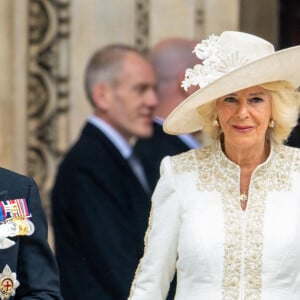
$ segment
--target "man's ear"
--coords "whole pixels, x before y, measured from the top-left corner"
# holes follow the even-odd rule
[[[104,83],[99,83],[93,86],[92,93],[93,100],[95,107],[101,110],[107,110],[108,106],[109,107],[111,96],[111,89],[109,85]]]

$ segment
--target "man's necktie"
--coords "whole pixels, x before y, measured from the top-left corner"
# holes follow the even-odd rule
[[[134,152],[132,152],[128,159],[128,162],[144,189],[147,193],[148,194],[150,194],[150,188],[145,174],[144,169],[140,160],[136,155]]]

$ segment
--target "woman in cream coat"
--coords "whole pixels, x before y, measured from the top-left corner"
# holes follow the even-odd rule
[[[187,70],[183,88],[198,84],[201,88],[188,98],[171,113],[165,122],[164,129],[171,134],[189,133],[200,129],[212,138],[212,144],[206,147],[163,159],[161,166],[161,176],[152,198],[152,208],[145,240],[145,251],[136,272],[129,300],[161,300],[166,298],[171,280],[176,270],[177,278],[176,300],[233,300],[237,299],[266,300],[299,300],[300,293],[300,150],[282,145],[297,122],[300,99],[296,89],[300,82],[300,47],[295,47],[276,52],[271,44],[261,38],[241,32],[224,32],[219,37],[214,35],[198,44],[195,49],[196,54],[204,63]]]

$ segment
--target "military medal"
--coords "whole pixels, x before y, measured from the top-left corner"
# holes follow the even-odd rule
[[[4,200],[0,201],[0,221],[3,221],[11,219],[22,218],[30,218],[31,216],[27,204],[26,199],[22,198],[20,199]]]
[[[6,265],[3,270],[1,274],[0,272],[0,296],[1,300],[8,300],[10,297],[15,295],[15,291],[16,289],[20,284],[18,280],[16,278],[16,273],[11,271],[10,267],[7,265]]]
[[[29,211],[27,204],[26,199],[22,198],[20,199],[4,200],[0,201],[0,249],[5,249],[12,246],[16,243],[7,237],[22,236],[26,236],[33,234],[35,228],[33,223],[29,219],[31,218],[31,214]]]
[[[10,222],[13,224],[16,235],[31,235],[34,231],[34,225],[30,220],[26,219],[17,219]]]

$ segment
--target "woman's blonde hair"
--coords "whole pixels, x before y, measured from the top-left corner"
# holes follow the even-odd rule
[[[275,81],[273,82],[266,83],[259,85],[271,93],[272,99],[272,118],[274,121],[274,127],[269,127],[266,134],[266,138],[270,141],[276,144],[280,144],[284,143],[297,123],[299,113],[300,101],[300,94],[291,83],[284,81]],[[202,130],[205,135],[214,140],[219,138],[221,132],[221,128],[213,125],[213,121],[217,118],[217,99],[198,107],[197,109],[202,127]]]

